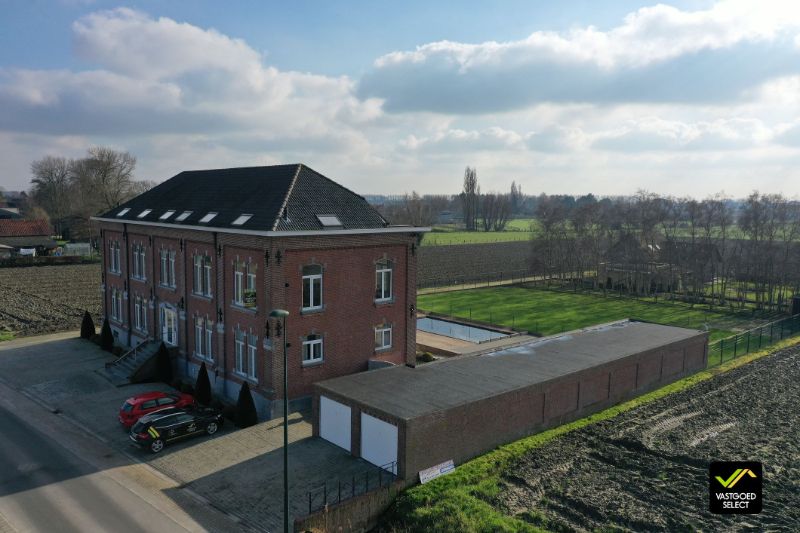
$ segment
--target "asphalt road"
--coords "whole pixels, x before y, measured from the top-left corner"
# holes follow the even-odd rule
[[[188,498],[153,474],[149,468],[131,460],[83,433],[71,423],[58,415],[50,413],[0,383],[0,533],[15,532],[134,532],[241,531],[240,527],[208,507]]]

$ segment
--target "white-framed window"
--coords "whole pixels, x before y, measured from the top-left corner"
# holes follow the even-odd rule
[[[195,320],[195,354],[202,358],[211,359],[213,352],[212,348],[213,330],[211,321],[206,317],[197,317]]]
[[[257,336],[251,334],[246,336],[248,340],[247,347],[247,376],[253,380],[257,379],[256,369],[257,343]]]
[[[160,309],[161,324],[162,332],[162,339],[167,345],[176,346],[178,342],[178,320],[176,311],[170,307],[162,306]]]
[[[161,285],[173,288],[175,287],[175,265],[176,255],[175,251],[163,249],[160,252],[161,277],[160,281]]]
[[[238,261],[234,261],[234,304],[244,307],[253,308],[257,307],[256,278],[256,266],[250,262]]]
[[[121,272],[120,265],[121,265],[120,258],[120,245],[118,241],[111,241],[109,247],[109,271],[117,274]]]
[[[392,277],[393,273],[391,261],[386,260],[381,260],[376,263],[376,282],[375,301],[384,301],[391,300],[393,296]]]
[[[202,295],[207,297],[211,297],[211,257],[206,255],[194,255],[194,270],[193,291],[195,294]]]
[[[111,318],[118,320],[122,320],[122,291],[116,288],[112,288],[111,293]]]
[[[309,335],[303,342],[302,350],[303,364],[308,364],[323,361],[323,338],[319,335]]]
[[[319,265],[306,265],[302,271],[302,310],[313,310],[322,308],[322,267]]]
[[[383,324],[375,328],[375,350],[384,350],[392,348],[392,326]]]
[[[237,328],[235,331],[234,343],[235,341],[235,371],[240,374],[245,374],[245,332]]]
[[[143,332],[147,332],[147,300],[137,295],[134,300],[134,328]]]
[[[146,259],[145,248],[143,244],[137,243],[133,245],[133,260],[132,277],[141,280],[146,280]]]

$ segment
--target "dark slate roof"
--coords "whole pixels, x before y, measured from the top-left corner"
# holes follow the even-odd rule
[[[180,226],[201,226],[225,230],[235,229],[261,231],[316,231],[330,229],[374,229],[388,227],[386,220],[360,196],[302,164],[206,170],[185,171],[99,217],[121,222],[141,221]],[[334,215],[341,221],[341,226],[325,226],[317,219],[321,215]],[[251,218],[241,225],[231,224],[242,214],[251,214]],[[207,223],[199,222],[208,212],[216,212],[217,216]],[[177,217],[184,211],[193,212],[186,220],[176,221]],[[159,219],[167,210],[175,210],[174,214],[164,221]],[[148,208],[152,211],[139,219],[139,214]],[[126,208],[130,210],[121,216],[116,216]]]
[[[619,321],[531,341],[515,346],[502,348],[486,354],[456,357],[414,367],[401,366],[358,373],[316,383],[320,392],[330,391],[397,418],[406,420],[465,405],[493,396],[540,383],[629,356],[692,338],[705,339],[708,333],[683,328],[636,321]]]

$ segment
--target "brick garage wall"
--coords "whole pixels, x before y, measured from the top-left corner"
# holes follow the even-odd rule
[[[424,246],[419,249],[418,260],[418,287],[425,287],[474,281],[485,280],[487,275],[497,275],[502,272],[510,276],[511,272],[530,271],[531,244],[527,241],[516,241],[515,242],[433,246]]]
[[[405,421],[405,454],[400,456],[399,474],[410,481],[421,470],[452,458],[458,464],[501,445],[535,433],[594,413],[626,399],[632,398],[705,368],[707,335],[701,334],[696,337],[549,381],[441,412]]]

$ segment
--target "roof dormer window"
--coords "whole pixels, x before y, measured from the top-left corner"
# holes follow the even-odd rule
[[[168,210],[159,217],[159,220],[166,220],[170,218],[175,212],[175,210]]]
[[[200,223],[207,223],[209,222],[216,217],[217,213],[215,212],[209,212],[199,220]]]
[[[334,227],[342,227],[342,224],[336,215],[317,215],[317,220],[321,223],[323,227],[327,228]]]
[[[176,217],[175,221],[181,222],[187,219],[192,213],[192,211],[183,211],[181,214]]]
[[[137,215],[137,218],[141,218],[140,219],[145,217],[150,213],[153,211],[150,209],[146,209]]]
[[[246,223],[253,215],[251,214],[242,214],[236,219],[232,222],[232,225],[240,226]]]
[[[125,208],[123,209],[117,213],[116,217],[121,217],[128,213],[130,210],[130,208]]]

